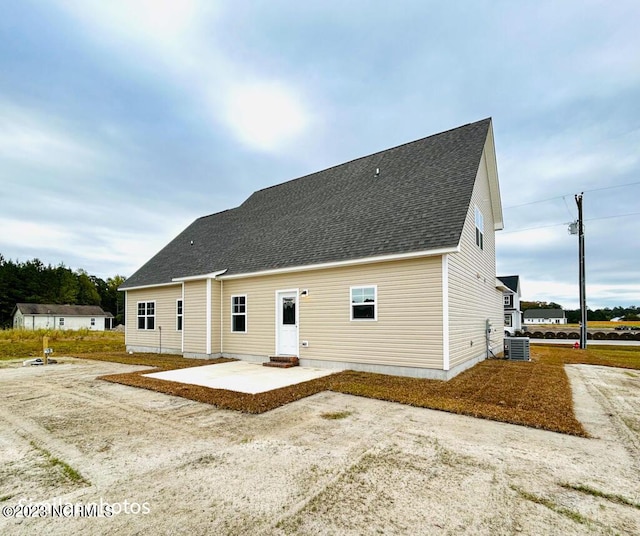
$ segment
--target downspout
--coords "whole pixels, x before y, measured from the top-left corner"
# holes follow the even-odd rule
[[[224,286],[223,288],[224,281],[220,279],[220,354],[222,355],[224,351],[224,346],[223,342],[224,336],[223,321],[224,319],[223,314],[224,292]]]

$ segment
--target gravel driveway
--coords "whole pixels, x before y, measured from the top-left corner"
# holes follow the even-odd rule
[[[175,397],[96,380],[97,376],[145,368],[68,358],[63,364],[47,367],[21,367],[16,363],[3,363],[0,374],[0,534],[266,534],[488,534],[640,534],[640,372],[581,365],[567,367],[573,386],[577,415],[593,438],[582,438],[330,392],[321,393],[260,415],[242,414]],[[72,480],[63,473],[65,465],[76,470],[85,481]]]

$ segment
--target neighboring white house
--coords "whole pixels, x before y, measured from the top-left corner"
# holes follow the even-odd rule
[[[529,309],[524,312],[524,325],[565,324],[567,323],[564,311],[561,309]]]
[[[187,357],[232,357],[265,364],[271,356],[297,358],[302,366],[359,370],[408,376],[447,379],[488,356],[503,351],[503,310],[502,285],[496,278],[495,231],[504,228],[491,119],[485,119],[258,191],[238,207],[197,219],[119,287],[126,292],[126,345],[128,350],[181,353]]]
[[[505,334],[513,335],[518,330],[522,330],[522,312],[520,308],[521,293],[519,276],[515,275],[511,276],[502,276],[497,278],[504,284],[503,294]]]
[[[45,329],[71,330],[84,329],[102,331],[113,327],[113,315],[109,312],[105,312],[100,306],[80,305],[17,303],[13,312],[13,328],[18,329],[26,329],[30,330]]]

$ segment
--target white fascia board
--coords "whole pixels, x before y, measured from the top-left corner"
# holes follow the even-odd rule
[[[375,263],[416,258],[439,256],[451,253],[457,253],[461,250],[459,245],[454,247],[429,250],[408,253],[371,257],[342,261],[323,263],[267,270],[262,271],[221,276],[217,279],[225,280],[280,274],[306,271],[322,269],[335,268]]]
[[[495,284],[496,288],[503,291],[508,291],[512,293],[513,295],[513,291],[509,288],[501,281],[497,278],[496,277]]]
[[[200,280],[211,279],[215,279],[226,272],[227,269],[222,270],[210,273],[191,276],[180,277],[171,279],[174,282],[180,282]]]
[[[174,286],[180,284],[180,282],[169,282],[165,283],[147,285],[143,285],[132,287],[123,288],[121,287],[116,290],[121,291],[125,292],[128,291],[145,289],[163,287],[170,286]]]
[[[494,225],[494,230],[500,230],[504,229],[504,222],[501,199],[498,176],[498,172],[492,121],[491,121],[485,143],[484,149],[488,180],[489,180],[490,197],[493,215]]]

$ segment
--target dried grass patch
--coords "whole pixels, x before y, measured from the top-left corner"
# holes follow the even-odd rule
[[[579,363],[640,369],[640,349],[632,347],[594,347],[584,351],[564,347],[536,346],[531,348],[532,362],[512,362],[501,360],[486,360],[446,382],[352,371],[345,371],[318,379],[264,393],[248,394],[144,377],[149,371],[103,376],[104,380],[165,393],[214,405],[220,408],[252,413],[261,413],[326,390],[443,411],[585,437],[589,436],[574,415],[570,384],[564,369],[565,364]],[[178,356],[139,354],[118,356],[115,360],[131,364],[148,364],[164,370],[230,361],[226,359],[196,361]],[[97,358],[111,360],[109,353]]]

